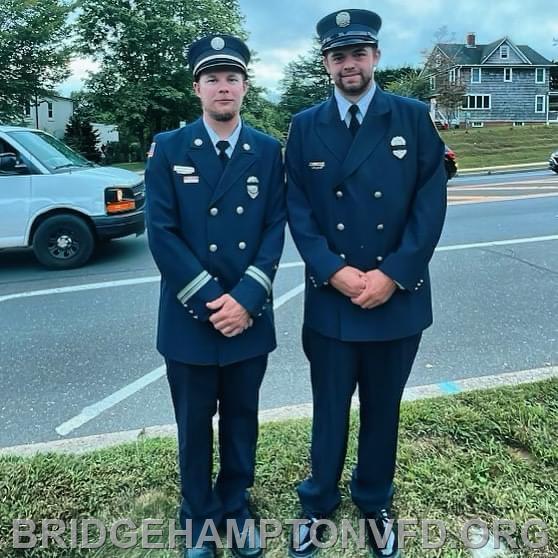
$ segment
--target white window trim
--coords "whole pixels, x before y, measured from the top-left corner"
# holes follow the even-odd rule
[[[536,95],[535,98],[535,113],[540,114],[545,112],[546,110],[546,95]],[[542,109],[540,110],[537,109],[537,102],[540,97],[542,100]]]
[[[51,102],[47,102],[47,116],[49,121],[53,121],[54,119],[54,104]]]
[[[429,83],[431,91],[436,89],[436,77],[434,76],[430,76],[429,79]]]
[[[513,80],[513,68],[504,68],[504,82],[512,82]],[[509,71],[509,79],[506,79],[506,72]]]
[[[457,69],[455,68],[453,68],[449,70],[449,75],[448,77],[449,83],[455,84],[457,80]]]
[[[546,82],[546,68],[535,68],[535,83],[538,84],[545,84]],[[542,69],[542,73],[543,77],[542,81],[537,80],[537,76],[539,71],[541,71]]]
[[[500,58],[503,59],[509,59],[509,46],[507,45],[502,45],[500,48]],[[503,57],[504,51],[506,55],[504,56]]]
[[[488,97],[489,102],[489,106],[487,107],[473,108],[467,107],[462,109],[467,111],[471,110],[473,111],[484,110],[491,110],[491,94],[468,94],[464,96],[467,97]]]
[[[480,128],[484,127],[484,122],[482,121],[472,121],[471,123],[471,127]]]
[[[471,83],[482,83],[482,70],[479,66],[478,68],[471,68]],[[473,78],[475,74],[475,70],[478,70],[478,74],[479,80],[477,81],[473,80]]]

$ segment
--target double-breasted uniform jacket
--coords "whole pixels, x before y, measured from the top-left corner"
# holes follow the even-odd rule
[[[334,97],[293,117],[287,145],[286,158],[289,225],[296,244],[306,264],[305,325],[326,336],[349,341],[380,341],[397,339],[416,334],[432,324],[432,311],[428,265],[442,230],[446,207],[446,178],[443,161],[444,147],[423,103],[386,93],[377,88],[367,112],[354,140],[341,117]],[[361,309],[329,284],[330,277],[345,264],[367,271],[378,268],[401,286],[387,303],[373,309]]]
[[[201,119],[180,129],[159,134],[154,138],[145,174],[147,198],[146,216],[149,244],[156,263],[161,273],[161,291],[157,343],[158,350],[167,358],[190,364],[222,366],[268,353],[276,347],[273,314],[272,284],[283,247],[286,216],[284,177],[280,145],[276,140],[243,124],[235,149],[224,171],[203,123]],[[255,323],[243,333],[229,339],[217,331],[209,321],[210,312],[205,304],[227,292],[250,313]]]

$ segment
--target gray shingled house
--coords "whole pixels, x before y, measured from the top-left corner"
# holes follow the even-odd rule
[[[427,59],[422,75],[429,78],[431,93],[430,97],[431,111],[435,120],[450,123],[465,123],[474,127],[503,124],[513,125],[558,123],[558,65],[545,58],[527,45],[515,45],[507,36],[489,44],[476,44],[475,33],[468,33],[465,44],[455,44],[437,43]]]

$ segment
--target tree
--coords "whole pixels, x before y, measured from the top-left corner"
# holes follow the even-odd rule
[[[430,80],[434,86],[428,96],[436,99],[436,105],[440,111],[444,111],[447,119],[457,118],[463,103],[463,98],[466,92],[466,86],[461,75],[461,71],[456,62],[456,57],[460,50],[455,43],[455,33],[450,34],[446,26],[441,26],[434,35],[435,43],[433,49],[422,51],[426,61],[421,75],[425,78]]]
[[[385,89],[390,92],[401,96],[410,97],[422,100],[426,100],[430,92],[430,87],[427,79],[420,75],[420,70],[409,68],[405,68],[403,72],[385,85]]]
[[[298,112],[328,98],[331,93],[332,88],[329,77],[323,65],[321,52],[316,40],[316,43],[308,54],[299,57],[295,60],[287,64],[284,70],[284,76],[280,83],[282,93],[278,108],[283,112],[286,121],[283,127],[287,127],[292,116]]]
[[[172,0],[81,0],[81,13],[77,21],[79,32],[79,47],[82,53],[100,62],[100,70],[86,82],[88,100],[98,113],[117,124],[122,135],[140,143],[145,152],[153,134],[161,130],[176,127],[183,121],[191,121],[200,114],[199,101],[193,94],[191,74],[187,67],[186,46],[199,37],[212,32],[229,33],[242,37],[242,17],[236,0],[187,0],[180,2]]]
[[[21,120],[24,104],[33,101],[39,96],[51,94],[55,85],[69,74],[68,65],[71,49],[67,41],[70,30],[66,20],[72,7],[64,0],[0,0],[0,121]]]
[[[69,146],[89,160],[95,162],[100,162],[100,153],[97,148],[98,138],[98,133],[93,128],[90,120],[85,116],[76,111],[70,118],[69,122],[66,126],[64,140]]]

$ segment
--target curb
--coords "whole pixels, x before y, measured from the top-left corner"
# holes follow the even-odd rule
[[[489,175],[494,174],[501,174],[512,173],[520,171],[529,171],[550,170],[547,161],[543,162],[518,164],[487,167],[469,168],[458,170],[456,177],[466,176],[470,174],[485,174]]]
[[[51,452],[80,454],[124,443],[132,442],[147,438],[160,437],[176,437],[176,425],[172,424],[144,428],[62,440],[0,448],[0,457],[10,455],[29,457],[39,453]],[[547,367],[466,379],[406,388],[403,397],[403,401],[408,401],[454,395],[460,393],[535,382],[558,377],[558,366]],[[312,414],[312,403],[288,406],[260,411],[259,418],[261,423],[300,418],[310,418]],[[358,409],[358,399],[353,398],[352,407]]]

